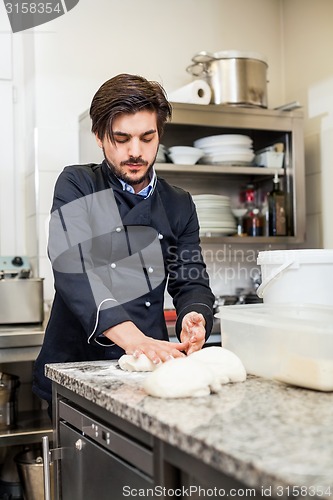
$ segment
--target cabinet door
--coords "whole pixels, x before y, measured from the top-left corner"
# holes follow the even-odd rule
[[[62,493],[61,500],[102,500],[119,499],[129,495],[130,491],[137,491],[142,488],[153,488],[153,480],[137,469],[91,441],[65,423],[60,421],[60,438],[61,446],[64,450],[63,456],[61,460],[58,490]]]

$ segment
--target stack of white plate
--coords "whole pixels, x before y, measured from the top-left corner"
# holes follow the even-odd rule
[[[232,214],[230,206],[230,201],[229,197],[225,196],[210,194],[202,194],[198,195],[194,195],[193,200],[196,206],[200,227],[200,236],[222,236],[234,234],[237,231],[235,219]]]
[[[223,164],[238,165],[251,164],[254,158],[254,154],[252,146],[253,142],[249,136],[238,134],[225,134],[221,135],[218,135],[201,138],[194,142],[194,146],[203,150],[205,156],[201,159],[201,163],[210,164]]]

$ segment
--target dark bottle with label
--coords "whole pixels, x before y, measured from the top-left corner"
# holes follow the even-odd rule
[[[285,193],[280,189],[280,184],[277,172],[274,177],[273,184],[273,190],[269,193],[268,198],[268,208],[269,230],[269,236],[286,236],[287,232]]]

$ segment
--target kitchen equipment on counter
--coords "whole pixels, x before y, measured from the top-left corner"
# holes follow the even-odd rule
[[[23,495],[23,500],[37,500],[44,499],[44,468],[42,452],[42,446],[38,446],[22,451],[16,455],[14,459],[16,463],[19,477],[21,482]],[[50,465],[51,498],[53,498],[54,471],[53,462]]]
[[[211,103],[244,106],[254,106],[267,108],[267,73],[268,65],[264,56],[255,52],[246,52],[234,50],[211,53],[204,51],[199,52],[193,56],[192,60],[193,64],[187,67],[187,71],[194,76],[207,81],[211,88],[212,92]]]
[[[263,298],[264,303],[293,303],[333,305],[333,250],[321,249],[303,249],[299,250],[279,250],[258,252],[257,264],[261,266],[262,282],[258,288],[257,293],[259,297]]]
[[[260,304],[222,307],[216,316],[220,318],[221,328],[222,345],[236,354],[242,361],[248,374],[275,379],[286,383],[322,391],[333,391],[333,308],[328,306],[314,305],[290,304]]]
[[[220,307],[233,305],[248,304],[257,304],[263,302],[252,289],[237,288],[235,294],[227,295],[220,295],[216,297],[214,304],[214,314],[220,311]]]
[[[17,392],[20,385],[19,377],[11,374],[0,372],[0,429],[10,429],[15,427],[17,422]]]
[[[43,278],[32,278],[31,267],[27,258],[20,256],[5,256],[0,258],[0,325],[9,324],[22,324],[41,323],[44,319],[43,296]]]
[[[218,312],[220,307],[222,306],[235,305],[237,304],[239,299],[238,295],[220,295],[216,297],[214,304],[214,313]]]

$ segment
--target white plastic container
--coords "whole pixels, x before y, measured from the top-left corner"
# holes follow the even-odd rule
[[[255,163],[256,165],[270,168],[275,168],[279,169],[283,167],[284,152],[269,151],[258,153],[255,157]]]
[[[259,252],[257,260],[257,264],[261,266],[262,283],[257,290],[257,295],[263,299],[264,303],[294,303],[330,305],[333,306],[333,250],[314,250],[280,250]]]
[[[259,304],[220,307],[220,312],[215,316],[220,317],[222,345],[237,355],[243,363],[248,374],[274,379],[287,383],[299,386],[322,391],[333,391],[333,308],[328,306],[293,305],[279,304],[271,305]]]

